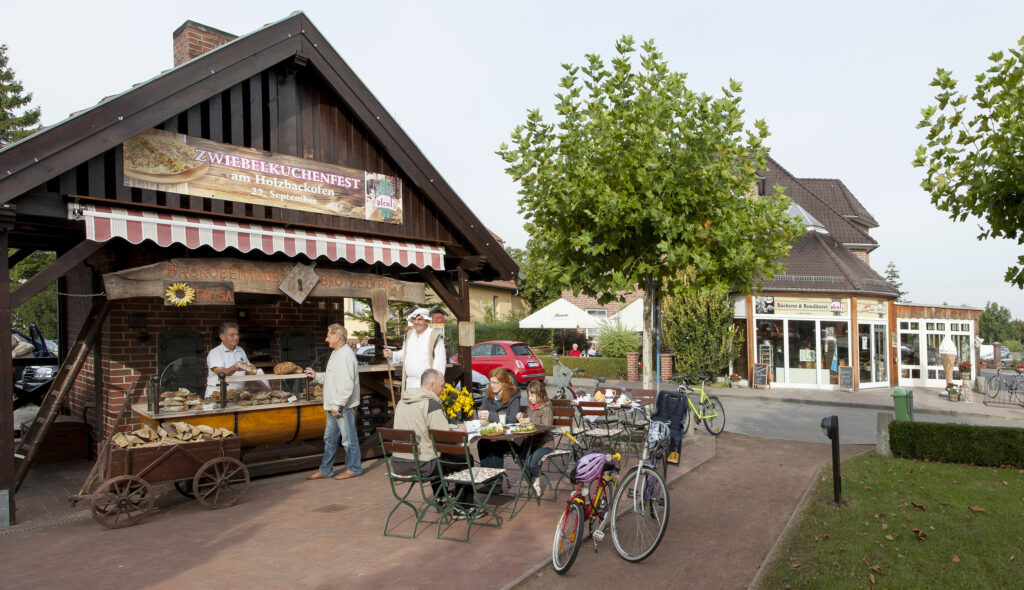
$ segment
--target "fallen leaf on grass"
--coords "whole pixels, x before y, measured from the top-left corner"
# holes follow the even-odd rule
[[[912,533],[913,531],[917,536],[920,541],[925,541],[927,537],[927,534],[920,530],[921,529],[912,529]]]
[[[864,486],[864,489],[868,491],[872,491],[872,487],[870,486]]]
[[[870,562],[869,562],[867,557],[866,556],[862,558],[862,561],[866,564],[864,565],[870,566]]]
[[[796,569],[800,567],[800,563],[798,562],[793,562],[790,566],[794,569]]]
[[[954,554],[952,561],[955,563],[959,563],[960,561],[960,559],[958,555]]]
[[[957,480],[952,480],[952,483],[955,484],[959,484],[959,481]]]
[[[888,525],[883,523],[881,526],[882,531],[883,530],[887,530],[888,529]]]
[[[875,584],[875,578],[873,574],[869,574],[869,579],[871,584]]]
[[[941,502],[941,504],[945,507],[951,506],[950,505],[950,503],[948,502]]]
[[[874,565],[876,566],[870,566],[868,569],[876,573],[881,574],[882,574],[882,570],[880,566]]]
[[[885,538],[890,541],[894,541],[894,539],[893,535],[889,534],[891,535],[886,535]]]
[[[923,505],[916,503],[912,502],[911,504],[915,510],[926,511],[926,509]]]
[[[982,507],[975,505],[976,506],[971,506],[969,507],[971,511],[976,512],[986,512],[986,510]]]

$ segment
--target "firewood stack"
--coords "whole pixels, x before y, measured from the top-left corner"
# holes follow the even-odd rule
[[[156,430],[147,425],[130,433],[116,433],[111,440],[112,444],[120,448],[137,447],[149,447],[228,438],[234,436],[233,431],[223,428],[215,428],[205,425],[192,425],[185,422],[162,423]]]

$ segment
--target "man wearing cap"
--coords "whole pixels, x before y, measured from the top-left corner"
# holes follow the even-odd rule
[[[404,362],[402,372],[402,382],[406,390],[420,387],[422,373],[428,369],[435,369],[444,376],[446,361],[444,342],[440,332],[429,329],[429,311],[424,308],[417,308],[410,317],[409,321],[413,329],[407,331],[405,341],[401,350],[392,352],[389,348],[384,350],[384,356],[392,360],[396,364]]]

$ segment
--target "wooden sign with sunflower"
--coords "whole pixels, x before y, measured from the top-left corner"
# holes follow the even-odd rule
[[[235,304],[233,285],[229,282],[165,281],[164,286],[163,297],[165,306],[183,307],[199,305],[231,305]]]

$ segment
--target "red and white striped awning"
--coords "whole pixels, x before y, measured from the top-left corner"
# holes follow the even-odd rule
[[[242,252],[257,250],[270,254],[281,252],[291,256],[302,254],[312,259],[324,257],[334,260],[342,259],[351,262],[381,263],[444,270],[444,247],[408,243],[399,241],[371,239],[341,234],[284,228],[254,223],[242,223],[172,214],[151,212],[98,205],[71,203],[69,207],[69,218],[86,221],[86,239],[102,243],[113,238],[122,238],[136,245],[148,239],[161,246],[168,246],[175,243],[194,248],[207,245],[218,251],[233,248]]]

